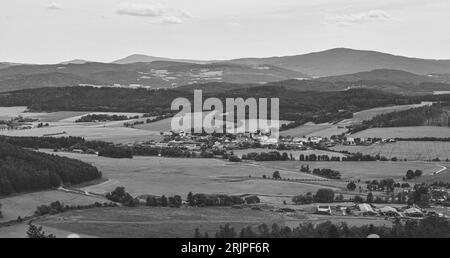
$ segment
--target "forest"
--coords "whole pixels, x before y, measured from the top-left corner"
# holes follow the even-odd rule
[[[9,195],[15,193],[44,190],[63,185],[74,185],[98,179],[102,177],[101,172],[96,168],[90,165],[77,160],[27,150],[10,144],[0,140],[0,195]]]
[[[193,92],[179,89],[159,90],[80,87],[66,87],[64,88],[44,88],[18,91],[0,94],[0,103],[4,106],[26,106],[33,111],[90,111],[94,110],[98,112],[135,112],[150,113],[160,115],[171,113],[171,102],[178,97],[183,97],[193,101]],[[263,86],[247,88],[217,91],[213,93],[204,92],[203,98],[215,97],[221,99],[225,103],[225,98],[269,98],[280,98],[280,119],[291,121],[307,122],[311,119],[317,123],[338,121],[350,117],[351,113],[361,110],[390,105],[399,105],[420,103],[420,99],[367,89],[351,89],[346,91],[320,92],[309,91],[304,92],[286,88],[282,86]]]

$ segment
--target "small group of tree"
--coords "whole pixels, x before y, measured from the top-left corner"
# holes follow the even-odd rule
[[[379,181],[378,180],[366,181],[367,189],[370,191],[382,191],[393,192],[395,188],[396,183],[395,183],[394,179],[383,179]]]
[[[119,115],[113,114],[115,115],[101,114],[90,114],[85,116],[84,116],[75,121],[77,123],[99,122],[114,121],[121,121],[128,120],[137,119],[140,117],[138,116],[129,117],[125,115]]]
[[[376,235],[382,238],[450,238],[450,222],[446,218],[432,217],[427,217],[422,220],[407,220],[405,223],[400,220],[395,220],[392,227],[384,226],[376,226],[372,224],[360,226],[350,226],[346,223],[334,224],[330,221],[318,224],[308,223],[302,224],[295,228],[274,224],[271,228],[265,224],[255,227],[244,227],[238,235],[236,230],[228,224],[220,227],[219,231],[215,235],[216,238],[291,238],[366,238],[371,235]],[[202,235],[197,228],[194,236],[200,238],[204,236],[208,237],[208,234]]]
[[[160,197],[154,196],[148,196],[146,200],[146,205],[152,207],[163,207],[180,208],[183,204],[181,196],[176,195],[172,197],[168,197],[168,198],[164,195]]]
[[[314,175],[315,175],[326,178],[335,180],[339,180],[341,179],[341,175],[339,171],[334,170],[325,168],[323,169],[317,168],[312,171],[313,176]]]
[[[389,159],[383,156],[377,155],[374,156],[366,154],[358,153],[351,153],[346,151],[342,151],[342,153],[347,154],[347,156],[342,158],[342,161],[347,162],[357,162],[376,161],[389,161],[389,160]],[[394,157],[392,159],[391,157],[390,161],[398,161],[398,158]]]
[[[189,206],[205,207],[212,206],[226,206],[241,205],[245,203],[244,199],[238,196],[219,195],[215,195],[211,194],[210,195],[204,194],[194,194],[190,192],[187,197],[187,202]]]
[[[414,170],[409,170],[406,172],[405,179],[406,180],[410,180],[421,177],[423,174],[424,173],[420,170],[418,170],[412,171]]]
[[[290,160],[290,156],[286,153],[281,153],[277,151],[271,151],[273,152],[263,153],[250,153],[242,155],[242,159],[244,160],[263,161],[288,161]]]
[[[318,161],[325,161],[340,162],[341,160],[341,158],[337,156],[331,156],[331,157],[328,155],[319,155],[313,154],[307,155],[301,154],[299,157],[299,161],[309,161],[313,162]]]
[[[110,146],[108,146],[103,148],[99,151],[98,156],[104,157],[115,158],[123,158],[132,159],[133,157],[133,152],[131,149],[122,147]]]
[[[292,198],[292,202],[298,205],[308,204],[317,203],[333,203],[335,200],[335,193],[333,190],[324,188],[318,190],[314,196],[312,193],[308,193],[305,195],[301,195],[295,196]]]
[[[55,201],[57,202],[54,202],[49,205],[44,205],[38,206],[34,214],[38,216],[50,215],[54,215],[74,210],[82,210],[95,208],[114,207],[118,207],[118,205],[114,203],[99,203],[97,202],[93,204],[89,205],[65,205],[59,201]]]
[[[115,190],[110,193],[107,194],[106,197],[109,200],[113,202],[120,203],[126,206],[130,207],[134,207],[138,205],[139,201],[132,196],[128,193],[126,192],[125,187],[117,187]]]
[[[35,239],[52,239],[56,238],[56,236],[52,234],[47,234],[44,232],[42,227],[40,225],[39,227],[31,223],[28,224],[28,229],[26,233],[28,237],[28,238]]]

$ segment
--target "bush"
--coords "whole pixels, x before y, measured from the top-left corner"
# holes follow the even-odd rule
[[[314,200],[319,203],[333,203],[335,199],[335,194],[333,190],[329,189],[319,189],[314,197]]]

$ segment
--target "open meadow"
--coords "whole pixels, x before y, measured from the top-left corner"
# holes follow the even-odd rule
[[[250,194],[274,196],[291,196],[303,193],[316,191],[322,186],[306,183],[266,180],[262,179],[263,175],[271,177],[275,170],[261,165],[249,163],[233,163],[216,159],[193,159],[146,157],[135,157],[131,159],[114,159],[74,153],[56,153],[60,155],[77,159],[96,166],[109,181],[82,189],[86,191],[101,194],[105,194],[120,186],[125,186],[132,195],[137,196],[146,194],[161,195],[179,195],[186,199],[188,192],[212,194],[224,194],[239,195]],[[295,171],[279,170],[284,176],[294,179],[318,179],[318,177],[301,173]]]
[[[425,137],[446,138],[450,138],[450,127],[422,126],[416,127],[403,127],[381,128],[373,128],[366,130],[362,131],[352,135],[352,137],[357,138],[371,138],[375,137],[382,138],[421,138]]]
[[[199,228],[201,232],[208,232],[213,237],[220,227],[228,223],[232,226],[239,232],[241,228],[249,226],[257,226],[264,223],[269,225],[276,223],[280,225],[284,225],[283,216],[277,213],[267,212],[249,209],[217,208],[181,208],[177,209],[165,208],[155,208],[141,207],[139,208],[103,208],[69,212],[55,216],[51,216],[37,221],[40,225],[72,232],[100,237],[109,237],[134,238],[138,237],[151,238],[168,238],[172,237],[185,238],[193,237],[195,229]]]
[[[383,143],[366,146],[346,146],[340,145],[333,147],[333,150],[342,151],[347,151],[353,153],[359,152],[364,154],[385,156],[390,159],[394,157],[401,159],[406,159],[412,161],[421,161],[432,160],[438,157],[442,162],[450,158],[450,142],[437,142],[415,141],[400,141],[395,143]]]
[[[48,190],[50,191],[45,191],[30,193],[26,193],[9,197],[5,197],[0,199],[0,203],[2,204],[2,210],[3,216],[0,220],[2,222],[14,220],[18,218],[19,216],[23,218],[28,216],[32,216],[37,207],[41,205],[47,205],[53,202],[58,201],[62,202],[66,205],[87,205],[92,204],[96,202],[107,202],[106,198],[102,198],[93,196],[88,196],[60,191],[54,190]]]
[[[340,172],[342,176],[342,180],[348,181],[349,180],[356,180],[361,179],[361,181],[386,179],[391,178],[401,180],[405,175],[408,170],[416,170],[418,169],[423,171],[424,176],[429,176],[442,169],[441,165],[429,162],[299,162],[297,161],[293,162],[287,161],[289,162],[278,161],[280,162],[265,162],[264,166],[276,169],[295,171],[300,171],[301,165],[309,165],[310,169],[312,170],[316,168],[323,168],[336,170]]]

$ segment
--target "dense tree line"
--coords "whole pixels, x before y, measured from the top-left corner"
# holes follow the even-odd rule
[[[98,156],[104,157],[115,158],[123,158],[132,159],[133,157],[133,150],[128,148],[122,147],[111,146],[107,146],[103,148],[98,152]]]
[[[292,198],[292,202],[296,204],[302,204],[323,203],[333,203],[335,200],[335,194],[333,190],[325,188],[322,188],[317,191],[315,195],[311,193],[307,193],[306,195],[299,195],[295,196]]]
[[[71,136],[67,137],[20,137],[0,136],[0,140],[16,146],[24,148],[37,149],[75,149],[80,149],[85,151],[89,149],[98,151],[113,144],[109,143],[100,141],[86,141],[84,138]]]
[[[347,223],[335,224],[330,222],[326,222],[318,224],[306,223],[294,228],[286,227],[275,224],[270,228],[265,223],[255,228],[250,226],[243,228],[238,235],[236,230],[228,224],[220,227],[219,231],[215,235],[216,238],[366,238],[371,235],[376,235],[382,238],[450,238],[450,224],[448,218],[428,217],[422,220],[408,220],[405,222],[398,220],[394,221],[393,227],[368,225],[350,227]],[[199,238],[204,237],[197,228],[194,237]]]
[[[354,134],[354,133],[371,128],[398,127],[425,126],[443,126],[447,127],[450,126],[448,119],[446,120],[441,119],[445,112],[442,103],[438,104],[434,104],[430,106],[426,106],[400,111],[383,114],[375,116],[371,120],[365,121],[361,124],[354,127],[350,129],[350,133]],[[429,138],[435,141],[437,138]],[[449,105],[448,103],[443,105]],[[424,140],[425,138],[421,139]]]
[[[8,143],[0,141],[0,195],[8,195],[14,193],[18,193],[26,191],[34,191],[48,189],[54,187],[58,187],[62,185],[68,185],[79,184],[101,178],[102,174],[93,166],[77,160],[26,150]]]
[[[140,116],[129,117],[125,115],[119,115],[113,114],[115,115],[99,114],[91,114],[84,116],[74,122],[79,123],[96,122],[115,121],[121,121],[134,119],[138,119],[139,117]]]
[[[187,202],[189,206],[205,207],[212,206],[227,206],[240,205],[245,203],[244,199],[238,196],[221,195],[219,194],[215,195],[215,194],[206,195],[208,194],[197,194],[189,193],[187,198]]]
[[[61,88],[42,88],[10,92],[6,94],[0,94],[0,102],[4,106],[28,106],[31,111],[60,111],[65,110],[111,112],[138,112],[162,115],[172,112],[170,108],[173,100],[179,97],[183,97],[192,101],[193,97],[192,91],[180,89],[158,90],[111,88],[77,87],[65,87]],[[220,91],[211,93],[205,92],[204,97],[217,97],[225,103],[225,98],[270,98],[280,98],[280,119],[291,121],[300,121],[297,125],[312,121],[319,123],[338,121],[350,117],[352,112],[389,105],[399,105],[419,103],[417,99],[369,89],[353,89],[345,91],[310,92],[298,91],[294,89],[286,88],[281,85],[275,86],[262,86],[239,89],[230,89],[224,88]]]
[[[96,208],[114,207],[118,207],[118,205],[114,203],[99,203],[97,202],[93,204],[87,205],[65,205],[61,202],[57,201],[55,202],[54,202],[49,205],[44,205],[38,206],[35,212],[35,215],[39,216],[50,215],[54,215],[74,210],[82,210]]]

